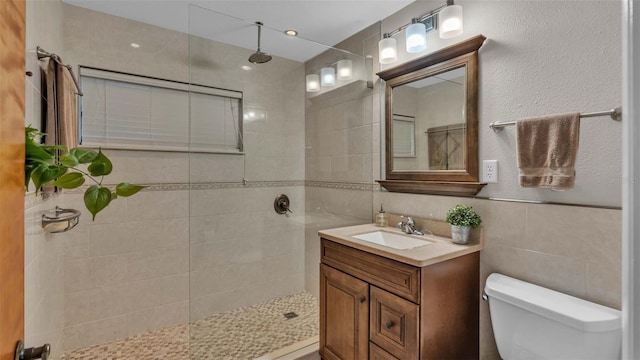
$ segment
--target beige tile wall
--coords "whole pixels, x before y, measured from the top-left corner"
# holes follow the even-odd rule
[[[263,187],[243,189],[197,190],[191,191],[190,244],[191,321],[199,320],[209,315],[295,293],[304,290],[304,198],[305,190],[303,186]],[[288,194],[292,214],[280,215],[273,210],[273,201],[278,194]]]
[[[240,67],[253,51],[235,47],[64,4],[64,30],[65,60],[74,65],[81,65],[169,79],[243,91],[245,108],[257,109],[266,113],[265,119],[244,122],[245,155],[197,154],[141,151],[104,150],[115,166],[108,183],[125,181],[147,184],[179,184],[161,191],[144,191],[130,198],[116,200],[93,221],[84,213],[81,225],[65,235],[64,289],[65,295],[64,340],[66,350],[104,342],[145,331],[203,318],[222,311],[301,291],[304,287],[304,187],[299,185],[276,186],[283,183],[304,180],[304,64],[276,57],[269,63],[244,72]],[[290,196],[294,213],[288,216],[278,215],[273,211],[273,201],[280,192]],[[65,194],[64,201],[69,207],[84,208],[80,194]],[[240,182],[244,177],[253,185],[246,187],[215,187],[215,183]],[[212,185],[202,190],[182,190],[188,182]],[[128,46],[134,40],[142,46],[138,50]]]
[[[64,194],[61,206],[82,210],[80,226],[67,233],[57,235],[64,241],[64,347],[65,351],[113,340],[148,330],[184,323],[188,321],[189,277],[189,192],[184,191],[154,191],[142,192],[131,198],[119,198],[112,203],[91,222],[91,216],[84,207],[82,194]]]
[[[60,197],[55,197],[25,210],[25,267],[24,271],[25,279],[25,347],[41,346],[48,342],[52,348],[52,358],[57,360],[62,353],[62,331],[64,323],[63,308],[63,259],[64,243],[59,236],[43,232],[41,225],[41,215],[52,209],[58,201]],[[32,192],[25,196],[35,196]]]
[[[621,211],[573,206],[508,202],[466,198],[374,192],[374,203],[383,202],[389,212],[406,214],[425,218],[444,219],[447,210],[458,203],[472,206],[481,216],[483,221],[485,249],[481,252],[481,286],[483,287],[488,275],[497,272],[617,309],[621,309]],[[481,359],[498,359],[487,304],[483,301],[480,305],[481,313]]]
[[[54,208],[61,197],[55,196],[44,201],[35,197],[34,193],[26,193],[25,198],[25,326],[24,340],[26,347],[41,346],[48,342],[52,348],[51,358],[57,359],[62,355],[63,303],[63,258],[64,242],[55,235],[44,233],[41,227],[41,217],[43,213]],[[36,46],[40,46],[46,50],[62,54],[62,3],[58,0],[26,1],[26,67],[34,76],[26,77],[25,98],[25,125],[31,125],[37,128],[41,128],[42,93],[40,88],[41,78],[40,68],[47,64],[37,60]]]

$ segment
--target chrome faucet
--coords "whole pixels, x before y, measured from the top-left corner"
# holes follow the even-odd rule
[[[411,216],[407,216],[401,215],[401,219],[407,218],[406,222],[401,220],[396,226],[396,227],[401,229],[404,233],[408,234],[419,235],[425,235],[421,232],[415,229],[415,223]]]

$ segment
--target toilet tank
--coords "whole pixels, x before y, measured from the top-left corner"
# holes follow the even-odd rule
[[[495,273],[489,276],[486,282],[485,291],[489,302],[491,319],[496,342],[501,358],[506,360],[525,359],[595,359],[599,360],[618,359],[621,346],[621,312],[617,310],[499,274]]]

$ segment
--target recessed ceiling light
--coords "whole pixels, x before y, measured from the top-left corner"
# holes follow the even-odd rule
[[[140,48],[140,45],[137,43],[132,43],[129,45],[133,48]]]
[[[289,36],[296,36],[298,35],[298,31],[290,29],[289,30],[285,30],[284,33]]]
[[[251,70],[252,70],[252,67],[247,65],[245,65],[241,66],[242,69],[246,71]]]

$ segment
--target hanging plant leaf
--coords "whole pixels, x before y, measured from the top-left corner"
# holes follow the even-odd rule
[[[36,188],[36,195],[41,187],[64,174],[67,170],[67,168],[57,165],[51,165],[41,164],[34,169],[31,174],[31,178],[33,181]]]
[[[135,185],[128,183],[124,182],[119,184],[116,187],[116,194],[120,196],[127,197],[135,194],[141,190],[145,188],[145,186]]]
[[[95,185],[88,188],[85,192],[84,197],[84,202],[86,207],[92,215],[92,220],[95,220],[95,215],[108,206],[111,201],[111,192],[108,188]]]
[[[98,155],[98,153],[92,150],[83,149],[79,148],[74,148],[70,150],[70,155],[74,156],[78,161],[80,164],[84,164],[91,163]]]
[[[126,183],[119,184],[114,191],[102,186],[103,179],[97,179],[93,177],[109,175],[113,169],[113,164],[99,149],[98,151],[76,148],[72,148],[67,152],[67,147],[60,145],[49,145],[41,144],[39,136],[46,135],[29,126],[25,128],[25,191],[28,191],[30,180],[36,185],[36,196],[43,186],[51,185],[66,189],[80,188],[88,179],[99,185],[94,185],[85,190],[84,199],[86,208],[91,212],[93,221],[97,214],[109,205],[111,201],[121,196],[125,197],[133,195],[145,187]],[[74,168],[81,164],[89,164],[87,173],[77,170],[67,173],[70,168]],[[55,152],[59,150],[63,155],[58,158]]]
[[[73,155],[71,154],[67,154],[62,156],[61,155],[59,162],[63,165],[69,168],[76,167],[79,163],[78,159]]]
[[[32,161],[41,162],[53,159],[53,155],[45,150],[42,146],[34,143],[25,143],[25,158]]]
[[[100,150],[95,158],[91,162],[88,168],[88,170],[92,176],[100,176],[109,175],[112,171],[112,163]]]
[[[85,183],[85,179],[83,174],[76,172],[72,172],[62,176],[56,181],[51,185],[56,186],[65,189],[73,189],[78,187]]]

